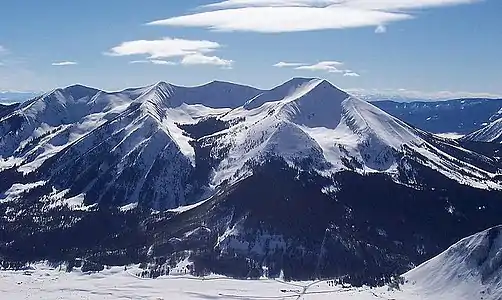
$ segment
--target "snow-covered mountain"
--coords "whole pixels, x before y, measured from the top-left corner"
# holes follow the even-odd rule
[[[414,153],[405,157],[427,166],[457,181],[482,188],[500,188],[499,182],[493,180],[499,170],[490,159],[434,138],[385,113],[377,108],[338,89],[325,80],[296,78],[268,91],[262,91],[249,87],[223,82],[214,82],[201,86],[188,88],[159,83],[148,87],[109,93],[78,85],[52,91],[22,104],[15,111],[0,119],[0,155],[3,159],[0,168],[4,170],[15,170],[23,179],[18,182],[11,176],[5,180],[7,190],[14,184],[32,186],[39,183],[56,192],[50,193],[68,199],[80,198],[89,204],[104,202],[115,205],[123,205],[141,202],[155,208],[173,208],[199,200],[201,196],[218,189],[221,185],[234,183],[252,174],[250,165],[259,163],[271,156],[281,157],[292,165],[305,165],[305,160],[310,160],[308,168],[328,174],[350,169],[362,173],[383,172],[406,184],[417,181],[406,162],[400,156],[407,152]],[[208,149],[211,162],[202,173],[196,152],[198,148]],[[198,125],[209,130],[203,137],[192,134],[190,128]],[[211,119],[220,124],[221,128],[211,129]],[[461,158],[453,158],[448,149],[456,151]],[[14,193],[7,191],[7,199]]]
[[[395,177],[414,176],[404,170],[408,167],[399,156],[407,152],[416,152],[417,155],[406,155],[414,161],[419,155],[424,158],[418,163],[426,165],[457,181],[486,188],[499,188],[499,184],[491,181],[497,173],[497,167],[486,169],[477,162],[490,162],[487,158],[461,148],[444,140],[436,139],[422,131],[416,129],[389,115],[372,105],[349,95],[323,80],[295,79],[269,91],[264,92],[247,102],[244,106],[231,111],[220,119],[225,122],[235,124],[228,129],[206,138],[202,138],[204,144],[209,144],[204,139],[214,140],[213,148],[226,150],[227,154],[217,168],[213,182],[216,186],[233,177],[233,183],[242,178],[241,173],[248,174],[244,165],[250,161],[256,162],[271,155],[283,158],[289,163],[299,165],[304,158],[312,160],[311,164],[315,170],[332,173],[348,169],[363,173],[384,172]],[[461,160],[451,158],[450,149],[459,152],[454,154],[463,156]],[[407,178],[405,184],[416,179]],[[469,156],[470,160],[465,160],[464,156]]]
[[[196,273],[217,272],[242,278],[268,267],[274,275],[283,271],[287,278],[303,278],[351,275],[352,281],[369,281],[405,270],[435,255],[460,238],[502,222],[498,213],[501,209],[502,168],[500,161],[473,144],[441,138],[407,124],[367,102],[354,97],[322,79],[296,78],[270,90],[259,90],[251,87],[216,81],[199,87],[181,87],[161,82],[151,86],[110,93],[78,85],[55,90],[24,103],[0,119],[0,213],[5,216],[0,222],[4,242],[0,243],[0,259],[18,262],[41,259],[70,261],[84,257],[113,263],[150,262],[155,267],[190,259]]]
[[[436,257],[403,275],[408,282],[407,288],[414,290],[425,298],[464,299],[475,299],[498,300],[502,298],[502,226],[497,226],[463,239]]]

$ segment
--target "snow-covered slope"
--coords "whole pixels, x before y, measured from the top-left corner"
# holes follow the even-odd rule
[[[262,93],[249,101],[242,107],[232,110],[221,119],[234,125],[226,131],[216,133],[211,139],[217,138],[214,149],[225,149],[228,153],[216,170],[213,184],[217,186],[223,182],[234,182],[249,174],[244,166],[250,161],[259,162],[261,158],[272,155],[282,157],[290,163],[299,164],[306,156],[313,160],[314,169],[331,172],[350,169],[355,169],[359,172],[383,172],[396,175],[402,166],[401,157],[403,153],[414,152],[409,158],[416,159],[418,155],[424,158],[419,163],[438,171],[448,177],[463,183],[483,188],[499,188],[498,183],[493,183],[492,178],[497,174],[491,170],[486,170],[472,162],[477,158],[481,160],[488,159],[456,146],[460,154],[472,157],[469,162],[458,159],[438,147],[437,143],[446,144],[448,140],[440,140],[410,126],[365,101],[351,96],[324,80],[318,79],[296,78],[278,87]]]
[[[479,130],[472,133],[464,137],[465,140],[473,141],[488,142],[498,143],[502,143],[502,118],[499,118]]]
[[[0,119],[0,157],[8,160],[0,165],[0,169],[17,165],[26,165],[38,160],[38,166],[44,160],[74,141],[98,127],[125,109],[130,102],[129,98],[116,94],[107,94],[94,89],[81,86],[72,86],[62,89],[58,89],[24,103],[16,110],[10,114]],[[25,172],[33,170],[29,165]]]
[[[473,235],[462,240],[451,247],[443,253],[409,272],[403,275],[407,281],[406,289],[414,290],[425,297],[433,297],[437,299],[474,299],[497,300],[502,299],[502,226],[498,226]]]

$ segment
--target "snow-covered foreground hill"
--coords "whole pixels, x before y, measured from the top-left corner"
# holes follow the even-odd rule
[[[419,291],[425,296],[436,299],[442,298],[447,299],[489,299],[498,300],[502,299],[502,226],[497,226],[463,239],[441,254],[404,275],[409,282],[406,286]]]

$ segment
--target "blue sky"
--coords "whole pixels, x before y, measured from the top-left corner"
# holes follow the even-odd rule
[[[433,95],[437,93],[456,95],[502,95],[502,60],[499,55],[502,44],[502,1],[494,0],[224,0],[108,0],[67,1],[5,0],[0,5],[0,90],[46,90],[76,83],[112,90],[149,84],[161,80],[182,85],[196,85],[217,79],[249,84],[265,88],[274,86],[292,77],[299,76],[326,78],[340,87],[374,92]]]

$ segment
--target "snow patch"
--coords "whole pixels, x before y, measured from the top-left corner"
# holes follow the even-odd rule
[[[40,187],[46,184],[46,181],[37,181],[37,182],[25,184],[13,184],[7,191],[2,194],[0,194],[0,203],[3,203],[13,201],[20,199],[23,194],[35,188]]]

